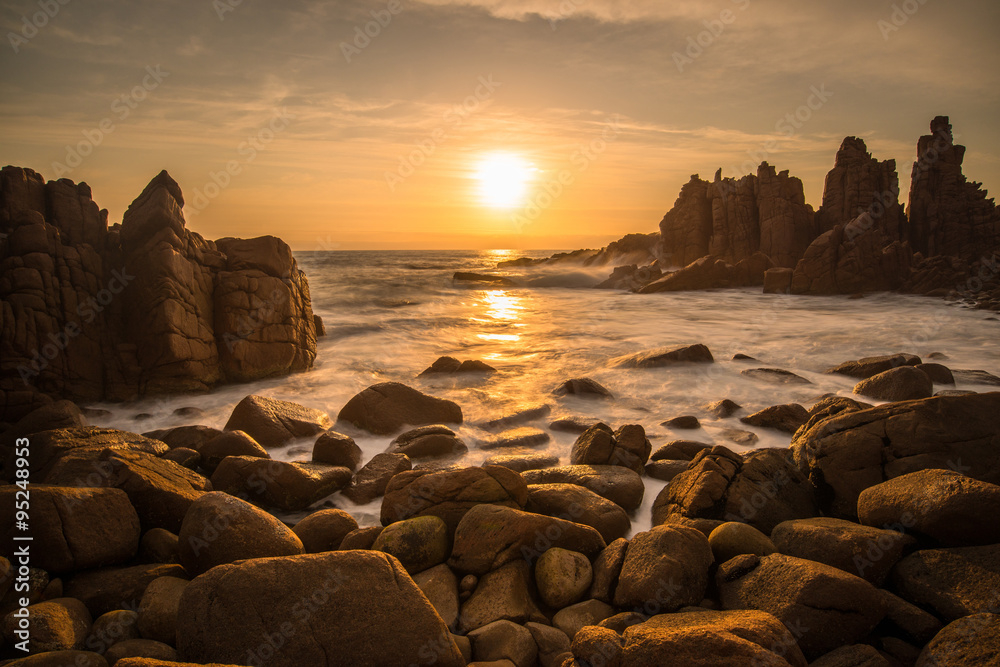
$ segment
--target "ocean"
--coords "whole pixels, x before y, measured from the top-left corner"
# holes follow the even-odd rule
[[[471,449],[462,463],[475,466],[498,451],[479,450],[475,444],[488,434],[474,425],[532,405],[551,404],[552,415],[535,427],[566,415],[603,420],[614,428],[629,423],[643,424],[655,448],[673,439],[701,440],[747,450],[722,436],[726,428],[753,431],[760,439],[753,447],[788,447],[790,435],[740,423],[738,417],[775,404],[797,402],[808,408],[826,394],[851,395],[854,379],[822,372],[848,359],[900,352],[914,353],[929,361],[936,352],[951,369],[982,369],[1000,376],[999,326],[994,315],[931,298],[880,293],[862,298],[764,295],[759,288],[642,295],[589,288],[607,277],[611,267],[589,268],[566,264],[496,270],[497,261],[523,256],[548,257],[553,251],[326,251],[296,253],[297,262],[309,279],[314,311],[322,317],[328,334],[319,340],[317,360],[312,371],[250,384],[224,386],[207,395],[158,397],[127,404],[93,404],[110,414],[90,420],[96,425],[140,432],[192,423],[190,418],[173,416],[174,409],[193,406],[205,412],[198,422],[222,429],[235,405],[247,394],[260,394],[326,410],[333,419],[352,396],[376,382],[397,381],[460,404],[466,421],[457,431]],[[617,356],[654,348],[683,346],[698,343],[708,345],[717,363],[642,370],[619,369],[608,363]],[[490,376],[417,378],[418,374],[442,355],[485,361],[500,372]],[[564,380],[590,376],[615,394],[612,400],[554,397],[551,391]],[[761,367],[786,369],[810,380],[812,384],[772,385],[740,375],[742,370]],[[518,286],[501,289],[451,281],[455,271],[499,273],[511,278]],[[363,525],[377,524],[379,501],[359,507],[335,493],[323,503],[347,510]],[[634,530],[648,530],[651,504],[664,483],[648,478],[646,498],[633,519]],[[701,406],[727,397],[747,409],[733,417],[716,421]],[[558,454],[565,464],[576,435],[552,430],[550,444],[535,451]],[[281,460],[309,460],[312,441],[296,441],[270,453]],[[355,437],[367,459],[386,448],[392,437]],[[700,429],[673,431],[660,423],[683,414],[701,418]],[[956,388],[989,391],[991,387],[959,383]],[[758,361],[732,361],[738,352]]]

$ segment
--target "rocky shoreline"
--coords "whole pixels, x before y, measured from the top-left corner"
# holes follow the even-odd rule
[[[463,422],[462,406],[394,382],[374,385],[349,400],[335,417],[300,404],[249,395],[236,406],[223,430],[197,424],[141,434],[89,426],[84,411],[70,401],[55,401],[26,414],[3,433],[2,570],[3,664],[150,667],[190,665],[490,665],[494,667],[725,665],[911,666],[996,664],[1000,657],[1000,392],[976,393],[951,389],[962,373],[909,353],[848,361],[828,371],[857,380],[854,397],[828,395],[813,405],[778,405],[741,417],[744,423],[785,433],[790,446],[737,452],[725,446],[682,440],[653,444],[643,424],[610,425],[552,415],[551,406],[537,406],[484,424],[494,435],[482,442],[463,442],[452,429]],[[30,442],[31,569],[21,573],[14,538],[20,439]],[[696,345],[615,359],[638,374],[644,369],[715,363],[708,346]],[[738,414],[739,406],[722,398],[698,413],[671,420],[677,429]],[[568,457],[545,456],[534,451],[553,429],[578,433]],[[268,452],[296,438],[314,442],[309,462],[275,461]],[[669,482],[655,499],[650,526],[634,522],[645,492],[644,475]],[[395,435],[387,450],[366,460],[351,434]],[[600,385],[584,377],[561,383],[552,396],[602,395]],[[361,526],[344,508],[380,500],[380,525]],[[427,370],[437,373],[491,372],[475,362],[441,358]],[[31,657],[18,653],[20,596],[27,595]],[[764,387],[799,377],[778,368],[746,369]],[[472,447],[490,450],[483,466],[462,466],[459,459]],[[976,370],[977,382],[1000,384],[1000,378]],[[304,516],[292,524],[278,520],[290,511]]]

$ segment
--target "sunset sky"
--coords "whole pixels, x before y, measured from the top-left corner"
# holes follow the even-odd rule
[[[1000,187],[1000,5],[994,0],[693,1],[613,0],[392,0],[319,2],[306,0],[1,0],[0,5],[0,163],[31,167],[50,180],[61,176],[88,183],[114,223],[153,175],[166,168],[186,193],[188,226],[206,237],[279,235],[299,250],[346,248],[569,248],[598,246],[629,232],[652,232],[690,174],[740,176],[763,159],[803,179],[808,203],[820,206],[824,177],[844,136],[862,136],[879,159],[897,159],[905,195],[917,140],[935,115],[950,115],[960,142],[969,146],[964,172],[993,191]],[[768,154],[763,147],[774,138],[778,148]]]

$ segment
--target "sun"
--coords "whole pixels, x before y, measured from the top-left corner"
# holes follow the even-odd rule
[[[476,177],[479,181],[480,194],[485,204],[497,208],[514,208],[523,203],[535,168],[522,158],[511,154],[499,153],[486,156],[480,161]]]

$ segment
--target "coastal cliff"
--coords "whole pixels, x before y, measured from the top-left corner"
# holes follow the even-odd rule
[[[79,401],[122,400],[158,393],[206,391],[219,384],[260,379],[310,369],[316,353],[316,329],[306,277],[298,268],[289,247],[277,237],[207,240],[185,227],[181,187],[164,171],[155,177],[124,213],[122,223],[109,226],[107,211],[98,209],[88,185],[64,180],[46,182],[31,169],[9,166],[0,173],[0,421],[13,421],[54,399],[66,398]]]

